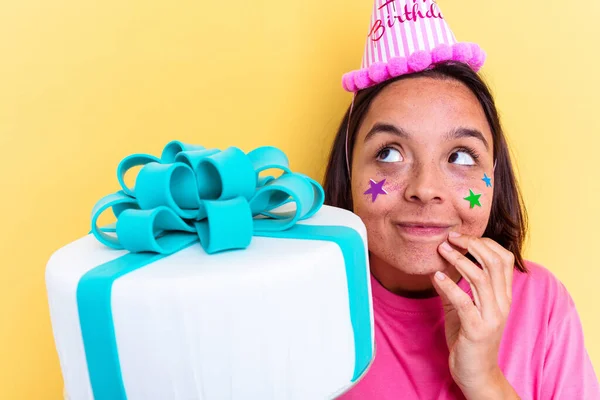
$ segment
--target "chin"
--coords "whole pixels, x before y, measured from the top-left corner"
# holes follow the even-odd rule
[[[415,259],[408,259],[403,262],[396,267],[406,274],[413,275],[429,275],[434,273],[438,271],[444,271],[448,268],[447,262],[439,257],[434,257]]]
[[[444,271],[448,268],[449,264],[437,251],[437,243],[430,246],[413,246],[415,248],[405,249],[389,263],[402,272],[409,275],[427,275],[435,273],[437,271]]]

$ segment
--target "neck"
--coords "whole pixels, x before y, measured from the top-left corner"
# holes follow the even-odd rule
[[[371,273],[378,282],[389,291],[400,296],[408,298],[430,298],[438,295],[431,281],[433,273],[421,274],[408,274],[401,270],[371,255],[370,259]],[[443,271],[447,276],[455,282],[459,281],[461,277],[457,270],[453,267],[449,265]]]

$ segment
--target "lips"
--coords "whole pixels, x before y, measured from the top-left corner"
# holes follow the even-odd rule
[[[396,224],[402,234],[410,236],[421,237],[427,238],[432,237],[443,236],[447,234],[452,226],[452,225],[444,223],[432,222],[404,222]]]

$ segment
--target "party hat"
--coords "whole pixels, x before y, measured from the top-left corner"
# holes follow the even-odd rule
[[[435,0],[375,0],[370,27],[363,57],[361,68],[347,73],[342,77],[342,85],[346,91],[353,92],[375,85],[395,77],[425,70],[438,63],[449,61],[456,61],[468,64],[474,71],[478,71],[483,65],[486,57],[485,52],[475,43],[458,42],[443,16]]]

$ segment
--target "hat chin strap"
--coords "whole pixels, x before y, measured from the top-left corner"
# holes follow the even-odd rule
[[[356,96],[356,92],[354,92],[352,98],[352,100],[349,112],[346,126],[345,139],[345,154],[346,164],[347,170],[348,180],[350,183],[351,171],[350,173],[349,151],[349,146],[348,148],[349,140],[349,127],[353,109]]]

